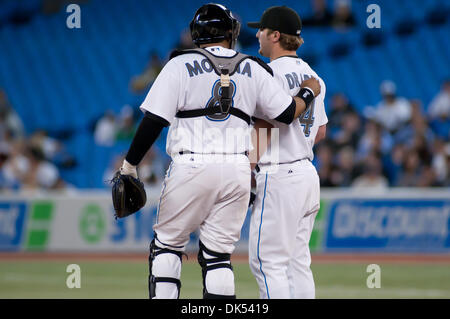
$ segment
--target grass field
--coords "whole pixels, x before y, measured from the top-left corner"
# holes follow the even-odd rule
[[[0,299],[15,298],[140,298],[148,298],[147,283],[148,267],[146,263],[134,260],[114,261],[84,261],[76,262],[69,260],[0,260]],[[369,275],[366,271],[368,263],[322,263],[314,264],[312,268],[315,276],[317,298],[450,298],[450,264],[415,263],[411,264],[380,263],[381,271],[381,288],[367,289],[366,280]],[[192,259],[183,263],[181,298],[201,299],[201,273],[199,265]],[[247,263],[243,261],[234,261],[236,292],[238,298],[258,298],[258,289]],[[77,263],[81,269],[81,288],[68,289],[66,285],[66,280],[69,275],[66,271],[66,266],[72,263]]]

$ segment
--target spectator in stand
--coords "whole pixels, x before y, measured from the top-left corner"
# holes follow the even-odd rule
[[[114,144],[118,128],[117,125],[115,116],[112,110],[107,110],[103,116],[97,123],[95,127],[94,135],[94,139],[97,145],[102,146],[113,146]]]
[[[125,105],[121,110],[119,118],[118,130],[117,131],[116,137],[116,141],[127,141],[132,139],[134,135],[136,130],[135,123],[134,114],[133,110],[130,105]]]
[[[361,132],[361,120],[357,113],[353,112],[348,112],[343,116],[341,125],[339,130],[333,134],[332,139],[333,137],[333,148],[336,152],[343,147],[350,146],[354,149],[357,147],[359,140]]]
[[[44,130],[37,130],[29,139],[29,146],[41,153],[43,157],[46,161],[49,161],[62,168],[73,168],[76,164],[76,160],[72,155],[68,153],[63,143],[54,138],[48,136],[47,132]]]
[[[340,150],[337,155],[337,162],[336,160],[337,167],[333,170],[331,174],[331,178],[332,184],[341,187],[349,187],[354,179],[356,171],[355,166],[354,149],[350,146],[346,146]]]
[[[417,153],[419,157],[420,163],[424,165],[430,165],[432,160],[431,148],[433,144],[432,143],[433,141],[428,142],[425,136],[421,134],[415,134],[412,140],[412,141],[410,149],[415,150]]]
[[[391,136],[387,131],[383,130],[381,125],[374,121],[370,120],[366,122],[363,133],[360,139],[357,148],[357,152],[356,157],[357,161],[364,161],[367,156],[372,152],[377,152],[381,154],[385,154],[389,152],[392,148],[393,144],[393,140]]]
[[[391,133],[395,133],[398,129],[403,127],[411,118],[411,105],[406,98],[397,96],[396,87],[395,83],[391,81],[383,81],[380,87],[380,92],[384,99],[378,103],[375,110],[374,119],[387,130]]]
[[[356,178],[352,183],[352,187],[357,188],[369,188],[373,190],[381,190],[386,189],[389,185],[388,181],[384,175],[383,177],[382,170],[382,166],[381,161],[374,151],[366,158],[364,167],[363,174]]]
[[[314,159],[315,164],[317,168],[318,174],[320,178],[320,182],[321,186],[326,187],[330,187],[334,186],[331,180],[331,175],[334,168],[333,159],[333,154],[332,149],[329,144],[323,141],[318,145],[317,155]]]
[[[408,102],[410,102],[411,108],[411,118],[416,117],[414,116],[419,116],[423,118],[426,118],[426,115],[424,110],[422,101],[419,99],[412,99]]]
[[[413,187],[419,184],[421,176],[421,167],[420,158],[416,150],[410,149],[406,154],[402,169],[398,182],[395,186],[406,187]]]
[[[14,110],[10,104],[7,96],[4,90],[0,89],[0,140],[4,139],[4,135],[7,131],[15,138],[21,138],[25,136],[24,126],[20,118]]]
[[[429,128],[428,123],[425,117],[419,112],[413,111],[411,120],[410,120],[409,124],[401,129],[394,135],[394,139],[396,143],[400,143],[412,146],[411,143],[414,141],[414,137],[417,135],[423,136],[429,145],[433,143],[435,136],[434,132]]]
[[[7,162],[8,158],[10,155],[10,146],[9,144],[4,142],[0,142],[0,191],[2,191],[10,187],[7,183],[6,177],[5,177],[3,168],[5,163]]]
[[[26,152],[29,164],[29,171],[26,175],[24,182],[24,189],[31,190],[41,189],[50,190],[63,190],[66,186],[64,182],[61,178],[58,170],[56,166],[49,162],[45,160],[44,154],[38,149],[33,148],[29,148]]]
[[[327,130],[329,130],[331,134],[336,130],[341,128],[344,122],[344,117],[349,113],[355,113],[354,107],[352,106],[347,97],[347,96],[342,93],[336,93],[331,98],[330,104],[329,121],[327,125]]]
[[[0,135],[0,150],[4,153],[1,153],[8,157],[10,154],[12,147],[13,144],[18,140],[22,139],[24,138],[15,139],[11,130],[8,130],[3,128],[2,133],[4,133]],[[2,128],[2,126],[0,122],[0,131]]]
[[[152,51],[150,56],[150,60],[147,65],[143,73],[139,74],[139,75],[132,78],[131,83],[131,88],[133,92],[139,94],[147,91],[162,69],[164,64],[163,63],[156,51]]]
[[[391,152],[384,155],[383,163],[383,167],[384,167],[387,174],[388,179],[391,186],[398,185],[399,181],[399,177],[402,171],[403,163],[404,163],[407,151],[407,147],[403,144],[395,144]]]
[[[2,172],[3,182],[5,183],[5,187],[14,190],[18,190],[22,188],[24,180],[29,172],[30,166],[29,159],[25,156],[26,144],[26,139],[17,139],[9,146],[11,146],[8,150],[9,153],[7,158],[2,167]]]
[[[331,26],[338,31],[345,31],[356,24],[356,22],[351,9],[351,0],[335,0],[335,8],[332,20],[331,21]]]
[[[436,181],[436,173],[434,170],[430,165],[427,164],[422,166],[420,178],[418,182],[414,187],[432,187],[439,186]]]
[[[448,146],[447,146],[444,141],[440,139],[435,139],[433,146],[433,150],[432,152],[433,156],[431,166],[434,170],[436,179],[436,183],[441,186],[445,186],[450,178],[450,152],[447,151],[447,147],[450,151],[450,142]]]
[[[312,3],[313,15],[302,20],[302,24],[309,27],[312,26],[329,26],[331,23],[333,17],[332,13],[328,10],[326,0],[312,0],[311,3]]]
[[[433,98],[428,108],[428,114],[431,120],[430,125],[434,132],[441,138],[448,141],[450,140],[450,80],[445,80],[441,87],[441,91]]]
[[[430,104],[428,108],[428,112],[431,119],[439,118],[443,118],[449,120],[450,120],[450,79],[445,81],[444,81],[441,87],[441,91],[434,97]]]

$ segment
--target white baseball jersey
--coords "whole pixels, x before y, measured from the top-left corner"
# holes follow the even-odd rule
[[[327,123],[328,119],[325,112],[324,99],[326,91],[325,83],[311,68],[306,62],[301,59],[290,56],[285,56],[274,60],[269,65],[274,70],[274,75],[285,91],[292,96],[296,95],[300,89],[301,82],[311,77],[314,77],[319,80],[321,87],[321,92],[312,102],[310,108],[297,119],[289,125],[261,117],[279,129],[279,145],[272,144],[268,146],[267,150],[260,159],[259,164],[267,164],[290,163],[302,159],[308,159],[312,161],[314,156],[312,151],[316,135],[319,127]],[[272,151],[272,147],[278,147],[278,154]],[[257,117],[261,114],[256,114]]]
[[[230,114],[225,117],[205,116],[193,118],[175,118],[177,111],[203,108],[217,104],[220,84],[219,76],[215,73],[212,66],[206,58],[199,54],[184,54],[171,59],[165,66],[153,84],[146,98],[140,108],[144,111],[148,111],[161,117],[171,123],[167,139],[167,153],[172,156],[182,151],[190,151],[196,153],[216,153],[237,154],[250,150],[251,146],[250,130],[246,122]],[[232,106],[251,116],[257,111],[269,119],[273,119],[280,115],[292,102],[292,98],[282,90],[272,76],[255,61],[246,58],[240,65],[237,71],[231,77],[233,96]],[[231,57],[235,55],[236,51],[218,46],[206,48],[211,53],[218,56]]]
[[[269,120],[274,127],[279,129],[279,139],[277,144],[272,140],[268,149],[259,161],[260,171],[255,175],[257,190],[250,223],[249,250],[250,267],[258,284],[261,298],[315,298],[315,289],[313,275],[310,268],[311,258],[309,248],[309,242],[315,218],[320,207],[320,186],[318,174],[311,162],[313,158],[313,147],[318,128],[328,122],[324,106],[325,84],[309,66],[309,65],[299,58],[286,56],[274,60],[270,63],[276,78],[282,85],[284,91],[295,96],[300,89],[301,82],[312,76],[319,80],[322,92],[316,97],[308,110],[292,123],[288,125]],[[271,151],[278,147],[278,153]],[[273,166],[267,164],[281,164]],[[273,171],[271,167],[278,168]]]

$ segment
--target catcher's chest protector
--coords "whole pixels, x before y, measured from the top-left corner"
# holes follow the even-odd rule
[[[220,80],[222,92],[218,106],[192,110],[180,111],[176,112],[176,117],[183,118],[188,118],[205,116],[219,113],[222,114],[231,114],[240,118],[249,124],[251,121],[251,117],[244,112],[231,106],[232,102],[232,94],[230,88],[230,78],[237,70],[240,63],[246,59],[251,59],[255,61],[259,64],[272,75],[274,75],[270,67],[257,57],[251,56],[237,52],[233,57],[224,57],[216,56],[204,49],[196,48],[197,49],[179,50],[172,52],[170,59],[183,54],[196,53],[204,56],[211,64],[216,74],[220,76]]]

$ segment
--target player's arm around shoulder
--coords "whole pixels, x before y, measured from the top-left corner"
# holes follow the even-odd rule
[[[267,118],[286,124],[292,123],[294,119],[299,117],[307,108],[314,98],[320,94],[320,86],[319,81],[315,78],[311,78],[302,82],[300,91],[296,96],[292,97],[286,92],[275,78],[267,73],[268,74],[262,74],[261,81],[258,81],[257,92],[257,105],[265,106],[262,112]],[[280,113],[280,105],[285,107],[284,111]]]
[[[274,119],[280,122],[289,125],[305,111],[313,101],[320,93],[320,85],[317,79],[311,77],[310,79],[303,81],[299,92],[296,96],[290,97],[292,102],[279,116]]]
[[[296,104],[296,108],[294,118],[299,117],[308,107],[311,102],[317,97],[318,97],[321,92],[321,86],[319,80],[313,77],[301,82],[300,90],[298,94],[294,98]]]

